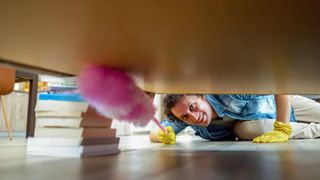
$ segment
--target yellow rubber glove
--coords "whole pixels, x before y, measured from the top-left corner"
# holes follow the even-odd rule
[[[168,132],[166,133],[160,129],[157,134],[158,139],[164,144],[175,144],[176,142],[176,135],[172,127],[171,126],[167,126],[166,128]]]
[[[253,142],[256,143],[268,143],[283,142],[287,142],[289,139],[292,129],[290,123],[286,124],[281,122],[275,121],[274,124],[274,130],[270,132],[268,132],[260,136],[253,139]]]

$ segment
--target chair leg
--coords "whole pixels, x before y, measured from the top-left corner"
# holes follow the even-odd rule
[[[1,97],[0,101],[1,99],[1,101],[3,113],[4,121],[5,119],[5,124],[7,129],[8,135],[10,140],[12,140],[11,127],[9,119],[8,120],[7,108],[4,101],[3,95],[0,95]]]

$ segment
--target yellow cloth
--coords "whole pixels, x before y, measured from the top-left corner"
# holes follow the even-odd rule
[[[290,123],[286,124],[281,122],[275,121],[274,124],[274,130],[266,133],[260,136],[253,139],[253,142],[256,143],[268,143],[283,142],[287,142],[289,139],[292,129]]]
[[[175,144],[176,142],[176,135],[172,127],[171,126],[167,126],[166,128],[168,132],[169,133],[166,133],[160,129],[157,134],[158,139],[164,144]]]

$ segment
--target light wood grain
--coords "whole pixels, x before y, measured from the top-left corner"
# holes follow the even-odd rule
[[[123,147],[127,145],[132,146],[136,140],[140,140],[135,148],[130,148],[116,156],[106,156],[78,159],[80,158],[65,158],[30,156],[25,155],[25,139],[14,139],[12,142],[7,139],[0,139],[0,171],[0,179],[23,179],[27,180],[40,179],[54,180],[67,178],[71,180],[76,179],[158,179],[254,179],[318,179],[319,175],[320,158],[319,153],[319,139],[309,140],[292,140],[288,143],[276,144],[254,144],[248,141],[244,142],[208,142],[195,138],[184,141],[179,140],[176,145],[165,145],[151,146],[147,136],[135,137],[127,137],[119,144]],[[143,141],[146,146],[141,146]]]
[[[170,1],[128,0],[124,1],[84,0],[75,1],[71,0],[62,1],[50,0],[46,1],[38,0],[24,1],[13,0],[1,2],[0,10],[0,58],[15,63],[19,63],[66,73],[78,74],[86,63],[99,63],[123,69],[139,75],[141,80],[139,84],[144,90],[161,93],[171,92],[182,93],[263,93],[316,94],[320,92],[320,33],[320,5],[318,1],[311,0],[299,1],[280,1],[276,0],[264,1],[246,0],[242,1],[208,0],[200,1],[194,0],[186,1],[176,0]]]

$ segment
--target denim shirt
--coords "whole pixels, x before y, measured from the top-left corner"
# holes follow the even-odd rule
[[[237,120],[248,120],[271,119],[276,119],[276,107],[274,95],[206,95],[206,99],[208,102],[216,112],[218,116],[223,118],[228,117]],[[215,122],[218,120],[211,121],[210,126],[205,127],[193,125],[189,125],[185,123],[174,117],[171,116],[161,121],[161,124],[165,126],[172,126],[176,134],[180,132],[188,126],[191,126],[195,131],[197,135],[205,139],[212,140],[234,140],[235,136],[233,132],[233,127],[236,121],[232,121],[225,123],[221,123]],[[294,112],[291,106],[291,111],[290,122],[296,122]]]

